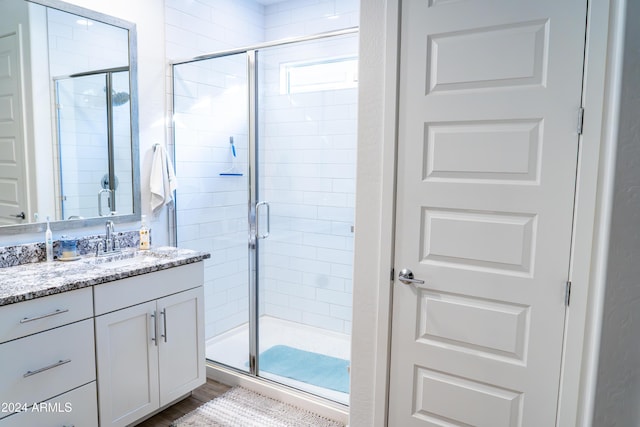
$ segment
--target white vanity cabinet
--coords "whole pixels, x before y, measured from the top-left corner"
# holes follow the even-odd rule
[[[96,349],[100,424],[102,427],[113,426],[126,426],[182,397],[206,381],[204,344],[203,289],[204,271],[202,261],[178,267],[111,282],[94,287]]]
[[[96,372],[95,368],[93,303],[91,287],[0,307],[0,406],[0,427],[18,426],[23,427],[71,425],[97,427],[97,406],[95,400],[95,388]],[[89,392],[78,392],[78,390],[94,390],[92,401]],[[22,411],[11,415],[15,410]]]

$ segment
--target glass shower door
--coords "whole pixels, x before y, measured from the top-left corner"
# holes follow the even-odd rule
[[[211,258],[205,261],[205,330],[207,359],[244,371],[249,371],[249,255],[247,245],[249,232],[247,216],[248,200],[247,162],[248,130],[248,91],[246,54],[242,53],[178,65],[174,66],[174,118],[176,173],[180,180],[180,187],[177,196],[177,246],[210,252]]]
[[[352,273],[355,189],[357,106],[357,36],[353,34],[263,49],[258,52],[258,104],[257,155],[258,187],[257,226],[259,306],[258,375],[343,403],[348,403],[352,298]]]
[[[120,213],[133,212],[133,170],[131,146],[131,107],[128,90],[130,77],[128,70],[111,73],[111,100],[112,106],[111,115],[112,137],[112,153],[110,157],[113,163],[112,172],[115,180],[113,184],[115,199],[115,210]]]
[[[91,75],[55,80],[57,114],[57,124],[61,196],[61,217],[65,219],[72,217],[96,217],[99,213],[98,194],[101,189],[102,177],[109,172],[108,124],[106,95],[105,94],[106,74]]]
[[[350,354],[357,106],[357,35],[350,34],[265,48],[174,64],[174,121],[176,170],[181,183],[177,195],[176,233],[178,246],[210,252],[212,258],[205,261],[205,317],[206,357],[211,361],[343,403],[348,403]]]

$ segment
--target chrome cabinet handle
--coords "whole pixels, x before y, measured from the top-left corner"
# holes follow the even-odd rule
[[[20,213],[15,215],[11,215],[9,216],[24,220],[26,219],[26,216],[24,212],[22,212]]]
[[[413,283],[418,284],[422,284],[426,283],[423,280],[415,279],[413,274],[411,270],[407,269],[402,269],[399,274],[399,279],[402,283],[407,284],[411,284]]]
[[[26,378],[51,369],[71,362],[71,359],[67,359],[65,360],[60,360],[57,362],[51,365],[38,369],[34,371],[27,371],[22,377]]]
[[[49,317],[65,313],[69,311],[69,309],[57,309],[53,312],[34,317],[28,318],[26,317],[20,320],[21,325],[22,324],[37,320],[43,319]]]
[[[161,335],[161,337],[163,337],[165,344],[167,341],[167,319],[166,308],[161,311],[161,315],[163,316],[163,332]]]
[[[157,324],[156,319],[157,313],[155,310],[152,315],[151,313],[150,316],[152,323],[152,334],[151,341],[153,341],[155,346],[159,345],[158,344],[157,339]]]
[[[256,235],[258,239],[264,239],[268,237],[270,233],[270,204],[266,201],[261,201],[256,204]],[[266,209],[266,234],[260,234],[259,217],[260,217],[259,212],[261,206],[264,206]]]

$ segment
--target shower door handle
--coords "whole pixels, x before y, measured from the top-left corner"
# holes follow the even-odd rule
[[[270,233],[270,207],[269,203],[265,201],[261,201],[256,204],[256,215],[255,213],[256,221],[256,237],[259,239],[264,239],[268,237]],[[261,234],[260,225],[260,209],[263,205],[266,209],[266,233]]]
[[[112,190],[108,189],[101,189],[98,193],[98,215],[101,216],[105,216],[103,213],[103,209],[102,205],[103,197],[102,198],[103,193],[108,193],[109,201],[109,208],[111,204]],[[111,209],[110,207],[109,210],[111,213]]]

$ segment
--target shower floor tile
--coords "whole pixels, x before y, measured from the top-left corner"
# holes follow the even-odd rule
[[[276,345],[285,345],[303,350],[322,354],[343,359],[350,360],[350,336],[269,316],[261,316],[259,325],[260,343],[260,353]],[[211,360],[244,371],[248,371],[249,335],[248,324],[243,324],[216,337],[209,339],[206,344],[206,357]],[[329,399],[346,404],[348,403],[348,394],[326,389],[287,378],[263,372],[261,376],[311,393]]]

